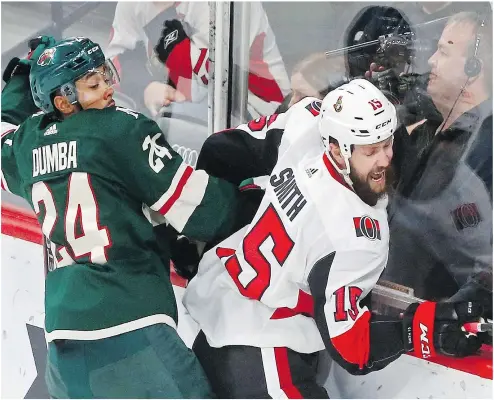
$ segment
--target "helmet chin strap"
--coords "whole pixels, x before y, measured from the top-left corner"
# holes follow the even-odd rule
[[[334,160],[332,156],[328,150],[327,152],[329,160],[338,173],[343,176],[343,178],[348,185],[353,189],[353,183],[350,178],[349,173],[350,175],[350,170],[349,157],[343,156],[345,163],[346,168],[345,169],[341,169]]]

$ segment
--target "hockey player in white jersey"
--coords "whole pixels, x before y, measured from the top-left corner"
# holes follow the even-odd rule
[[[265,195],[251,224],[241,229],[206,253],[200,263],[196,277],[191,280],[183,300],[185,307],[201,329],[193,348],[219,398],[327,398],[326,390],[316,383],[318,352],[326,348],[334,360],[353,374],[363,374],[382,368],[408,350],[426,359],[438,353],[461,356],[474,353],[480,345],[474,336],[467,337],[461,329],[461,323],[479,318],[480,307],[471,303],[442,304],[430,302],[409,306],[402,321],[374,315],[368,309],[369,294],[386,265],[389,237],[386,210],[393,136],[397,123],[395,107],[368,81],[357,79],[329,93],[322,102],[308,97],[289,109],[287,113],[258,119],[227,133],[237,135],[242,131],[259,142],[268,142],[274,132],[283,133],[275,164],[268,176],[254,179],[252,186],[265,186]],[[261,150],[257,157],[261,166],[267,157]]]
[[[112,27],[112,31],[107,53],[119,70],[121,77],[121,90],[130,95],[140,104],[143,100],[153,113],[163,105],[168,105],[170,100],[198,102],[207,98],[207,87],[209,79],[209,6],[208,2],[118,2]],[[249,34],[250,57],[248,85],[248,110],[253,118],[272,113],[290,91],[290,85],[284,64],[266,14],[260,2],[252,2],[250,12],[251,18]],[[158,57],[166,66],[169,81],[179,92],[163,82],[165,72],[162,65],[157,66],[152,62],[146,64],[147,58],[153,61],[155,45]],[[136,75],[142,78],[136,80]]]

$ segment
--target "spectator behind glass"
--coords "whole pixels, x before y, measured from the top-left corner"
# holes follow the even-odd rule
[[[175,7],[175,2],[117,2],[107,53],[117,67],[121,80],[117,93],[122,93],[130,98],[135,104],[135,109],[148,115],[156,116],[159,106],[170,104],[170,98],[174,101],[184,101],[187,97],[182,93],[177,93],[173,87],[166,84],[168,77],[168,70],[155,59],[153,63],[153,46],[160,37],[163,21],[178,18],[182,11]],[[186,3],[182,3],[181,9],[186,7]]]
[[[209,26],[209,2],[119,2],[116,9],[111,40],[108,49],[108,53],[116,65],[121,67],[121,84],[122,90],[148,109],[150,114],[156,115],[161,107],[180,101],[207,102]],[[281,102],[288,89],[288,78],[271,29],[265,13],[260,2],[251,2],[251,11],[249,87],[248,110],[254,116],[272,113]],[[153,47],[158,53],[154,56]]]
[[[329,58],[322,51],[311,55],[297,63],[294,67],[291,76],[291,93],[284,99],[282,104],[278,108],[275,113],[285,112],[290,107],[306,97],[315,97],[322,100],[330,91],[348,81],[344,58],[343,56],[336,56]]]
[[[409,31],[414,32],[414,39],[410,46],[413,51],[409,70],[403,71],[396,71],[396,73],[405,72],[410,77],[414,77],[406,92],[402,101],[403,105],[398,110],[402,122],[406,125],[412,125],[424,119],[432,119],[441,120],[441,115],[437,110],[427,92],[427,86],[430,69],[428,60],[436,50],[438,40],[447,22],[447,18],[456,13],[469,10],[485,10],[487,2],[409,2],[405,3],[396,3],[397,8],[372,6],[364,10],[360,17],[355,19],[355,27],[349,30],[348,45],[378,39],[379,35],[388,34],[402,34]],[[360,52],[349,54],[349,66],[353,76],[362,74],[364,69],[369,63],[374,61],[378,62],[375,57],[377,46],[371,46],[364,49]],[[384,68],[375,64],[371,67],[371,71],[383,72]],[[382,74],[373,74],[374,79]],[[357,42],[352,35],[359,38]]]
[[[403,130],[397,132],[394,143],[396,172],[399,179],[396,186],[396,193],[389,207],[390,227],[390,256],[383,277],[414,289],[416,296],[431,300],[448,299],[481,300],[487,308],[487,315],[492,315],[492,24],[490,14],[459,13],[449,19],[440,38],[437,50],[429,60],[432,74],[426,89],[444,121],[428,120],[408,134]]]

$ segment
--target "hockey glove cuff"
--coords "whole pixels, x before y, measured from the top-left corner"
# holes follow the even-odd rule
[[[195,242],[191,242],[186,236],[178,236],[176,240],[172,242],[170,248],[171,254],[171,258],[174,264],[175,270],[178,275],[187,280],[192,279],[197,273],[199,263],[202,255],[202,251],[204,248],[204,244],[196,244]]]
[[[261,176],[259,177],[251,178],[243,180],[239,185],[239,189],[241,192],[256,191],[264,191],[267,185],[269,176]]]
[[[457,357],[463,357],[475,354],[482,344],[480,338],[473,334],[466,332],[463,327],[464,323],[479,321],[482,315],[483,307],[475,302],[439,303],[427,301],[421,304],[415,303],[410,305],[404,313],[403,326],[404,342],[406,351],[413,351],[416,356],[426,359],[433,357],[439,354]]]

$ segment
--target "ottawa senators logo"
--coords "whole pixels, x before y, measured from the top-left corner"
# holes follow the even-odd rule
[[[377,240],[375,239],[381,240],[381,235],[380,230],[379,221],[375,220],[368,216],[361,217],[354,217],[353,219],[357,237],[365,237],[371,240]]]
[[[340,112],[342,109],[342,97],[344,96],[339,96],[335,104],[333,104],[334,109],[336,112]]]
[[[41,66],[46,66],[50,64],[53,60],[56,50],[56,48],[52,48],[45,50],[37,60],[37,64]]]
[[[316,116],[320,114],[321,105],[321,101],[317,100],[315,100],[305,107],[313,116]]]
[[[477,226],[481,222],[481,217],[477,207],[475,203],[469,203],[467,204],[463,204],[451,212],[454,223],[457,230],[460,231],[466,228],[472,228]]]

